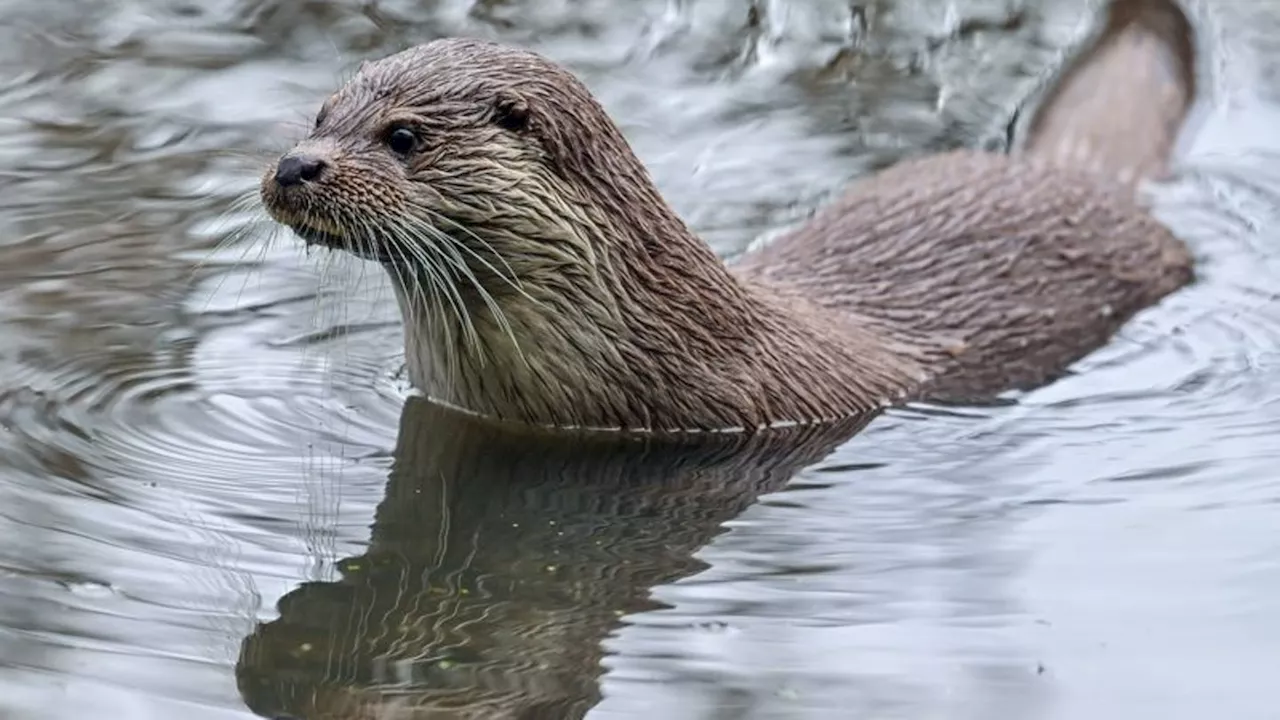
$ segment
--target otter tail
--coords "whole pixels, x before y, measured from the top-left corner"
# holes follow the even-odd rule
[[[1102,173],[1132,189],[1144,180],[1164,177],[1176,141],[1196,95],[1195,40],[1189,20],[1174,0],[1109,0],[1106,21],[1091,44],[1072,61],[1044,97],[1027,125],[1021,151],[1052,163]]]

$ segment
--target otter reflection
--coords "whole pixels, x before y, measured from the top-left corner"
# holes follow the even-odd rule
[[[404,406],[395,456],[384,499],[376,512],[368,552],[340,562],[340,581],[305,583],[279,600],[279,619],[260,625],[245,639],[237,666],[238,685],[248,706],[263,717],[338,718],[494,718],[566,720],[581,717],[599,701],[601,642],[625,614],[658,607],[649,597],[649,588],[690,575],[705,567],[691,556],[761,494],[778,489],[800,469],[819,460],[864,426],[869,416],[838,425],[770,432],[753,437],[724,435],[664,439],[580,434],[568,436],[501,427],[413,398]]]

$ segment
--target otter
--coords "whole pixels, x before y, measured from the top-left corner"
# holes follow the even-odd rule
[[[976,402],[1050,382],[1101,345],[1135,314],[1194,280],[1188,248],[1148,212],[1137,190],[1160,176],[1196,93],[1191,24],[1171,0],[1113,0],[1098,38],[1042,102],[1023,142],[1008,154],[961,149],[906,161],[863,179],[801,226],[726,264],[671,210],[618,127],[584,84],[566,69],[533,52],[478,39],[442,38],[368,63],[322,104],[311,133],[267,170],[260,194],[271,217],[307,241],[378,262],[391,274],[404,322],[406,366],[411,384],[435,401],[490,418],[532,426],[659,432],[754,432],[765,428],[830,422],[913,400]]]

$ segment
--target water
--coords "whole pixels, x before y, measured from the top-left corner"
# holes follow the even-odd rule
[[[1206,114],[1183,154],[1181,180],[1158,191],[1158,212],[1196,251],[1200,282],[1141,315],[1069,377],[1000,408],[895,410],[828,454],[820,437],[785,458],[744,449],[640,451],[524,444],[452,427],[406,397],[398,372],[399,333],[389,288],[375,269],[321,254],[308,257],[234,201],[253,190],[262,162],[301,134],[322,97],[363,59],[447,33],[490,36],[542,50],[580,73],[619,120],[675,207],[726,256],[795,221],[846,182],[898,158],[956,145],[1001,147],[1012,112],[1089,25],[1087,2],[694,2],[377,2],[253,0],[14,3],[0,7],[0,243],[0,716],[22,720],[87,717],[107,708],[123,718],[414,717],[474,686],[503,710],[484,717],[560,718],[591,705],[593,718],[1203,718],[1276,718],[1269,669],[1280,648],[1280,621],[1270,607],[1280,587],[1280,445],[1272,437],[1280,417],[1280,80],[1280,9],[1241,0],[1192,7],[1207,53]]]

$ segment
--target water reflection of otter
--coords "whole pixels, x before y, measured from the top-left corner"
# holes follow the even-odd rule
[[[653,607],[648,589],[698,571],[702,566],[691,555],[761,493],[774,490],[856,432],[868,418],[838,426],[691,441],[543,434],[497,427],[414,398],[404,407],[393,469],[374,522],[369,552],[341,563],[342,580],[304,584],[279,600],[280,619],[260,625],[244,642],[237,670],[241,693],[252,710],[267,717],[510,718],[567,720],[580,717],[597,702],[602,641],[621,615]]]

